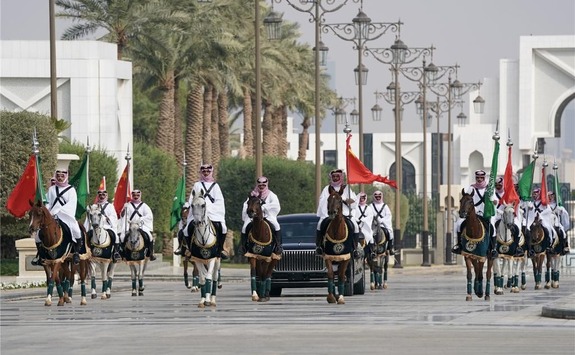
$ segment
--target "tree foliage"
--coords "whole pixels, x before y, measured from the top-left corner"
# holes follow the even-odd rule
[[[1,111],[0,116],[0,149],[1,153],[0,168],[0,178],[2,182],[0,186],[0,203],[2,207],[0,211],[2,230],[2,235],[27,236],[27,224],[24,220],[18,221],[9,214],[6,209],[6,200],[14,188],[21,176],[33,151],[33,136],[36,131],[41,164],[43,182],[47,184],[54,171],[56,164],[58,149],[58,133],[49,117],[41,114],[28,112],[13,112]]]

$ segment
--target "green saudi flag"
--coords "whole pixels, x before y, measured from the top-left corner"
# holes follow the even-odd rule
[[[41,159],[39,154],[35,156],[37,160],[36,162],[36,166],[37,182],[36,193],[35,202],[37,201],[41,201],[43,205],[47,205],[47,198],[46,194],[44,190],[44,182],[42,176],[40,162],[41,164]]]
[[[500,145],[498,140],[495,140],[495,147],[491,166],[491,170],[488,183],[484,197],[485,201],[484,200],[485,205],[483,217],[488,219],[495,215],[495,204],[491,200],[491,196],[493,195],[495,187],[495,180],[497,176],[498,166],[498,158]]]
[[[518,183],[519,187],[519,194],[522,201],[527,201],[531,200],[531,193],[535,163],[534,159],[525,169]]]
[[[186,201],[185,181],[185,177],[183,174],[178,183],[175,195],[173,199],[173,202],[171,210],[170,230],[173,230],[181,219],[181,208]]]
[[[76,219],[80,219],[82,215],[86,210],[86,201],[89,194],[88,176],[89,154],[85,153],[83,160],[79,169],[77,173],[70,179],[69,183],[76,189],[77,197],[77,203],[75,217]]]
[[[558,206],[563,206],[563,205],[559,189],[559,183],[558,179],[557,170],[555,170],[554,183],[554,190],[556,202]]]

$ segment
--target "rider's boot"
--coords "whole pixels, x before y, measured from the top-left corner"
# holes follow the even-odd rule
[[[156,259],[155,255],[154,254],[154,241],[150,241],[150,245],[148,253],[149,253],[149,260],[151,261],[155,261]]]
[[[240,242],[238,248],[238,252],[240,255],[244,255],[247,251],[248,248],[247,243],[247,233],[241,232],[240,238]]]
[[[388,242],[387,247],[389,256],[390,255],[394,255],[396,254],[396,250],[394,248],[394,239],[392,239]]]
[[[490,239],[489,243],[490,257],[494,259],[495,258],[497,258],[499,254],[498,254],[496,246],[497,242],[496,241],[496,236],[491,236]]]
[[[364,254],[363,253],[363,248],[359,245],[359,241],[360,237],[359,233],[354,233],[353,236],[353,255],[355,259],[358,259],[363,258]]]
[[[457,234],[457,239],[456,244],[452,247],[451,252],[455,254],[461,254],[461,247],[462,243],[461,241],[462,235],[461,237],[461,232],[458,231]]]
[[[569,254],[570,253],[569,242],[569,237],[565,235],[564,236],[564,250],[563,250],[565,254]]]
[[[183,237],[179,231],[178,233],[178,246],[176,250],[174,251],[174,255],[183,255],[183,246],[182,239]]]
[[[74,247],[73,261],[74,265],[78,265],[80,261],[80,255],[79,255],[83,245],[83,238],[80,238],[74,242],[73,249]]]
[[[218,238],[217,243],[218,241],[218,253],[221,259],[224,260],[228,260],[229,258],[228,252],[224,249],[224,247],[226,236],[228,234],[223,234],[222,232],[222,235],[217,237]]]
[[[283,253],[282,236],[281,230],[276,230],[278,231],[274,231],[274,236],[276,245],[274,249],[274,253],[278,254],[282,254]]]
[[[316,242],[315,240],[316,248],[316,254],[321,255],[323,254],[323,249],[321,245],[322,243],[323,236],[320,230],[316,230]]]
[[[41,243],[35,243],[37,248],[37,252],[36,256],[32,259],[31,264],[37,266],[41,266],[43,261],[40,256],[39,254],[40,252]]]

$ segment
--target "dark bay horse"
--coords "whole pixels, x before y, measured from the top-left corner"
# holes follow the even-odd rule
[[[251,218],[251,229],[246,230],[247,236],[247,246],[245,255],[248,259],[250,264],[251,292],[253,301],[257,301],[264,302],[270,300],[271,280],[271,275],[276,264],[281,259],[280,246],[279,247],[273,237],[272,225],[264,219],[262,208],[262,201],[259,197],[249,195],[248,197],[246,214]]]
[[[541,288],[542,276],[542,270],[546,260],[547,255],[547,251],[551,246],[549,234],[551,231],[544,227],[543,222],[538,213],[536,214],[533,222],[527,232],[529,234],[530,246],[530,254],[532,255],[531,259],[533,267],[533,272],[536,290]]]
[[[373,240],[374,239],[372,250],[370,254],[366,256],[370,271],[370,290],[381,289],[388,289],[387,280],[388,272],[389,254],[387,246],[389,241],[389,232],[382,227],[377,216],[375,216],[372,221]]]
[[[61,225],[51,214],[47,208],[39,201],[35,204],[31,203],[29,230],[32,235],[37,233],[41,243],[39,252],[40,256],[43,260],[43,264],[47,280],[47,296],[45,300],[45,306],[51,306],[54,286],[56,286],[59,298],[58,302],[58,306],[62,306],[66,303],[71,302],[71,292],[74,281],[74,274],[78,271],[81,283],[81,305],[87,305],[86,294],[85,281],[88,271],[88,262],[84,256],[81,259],[79,265],[75,265],[71,262],[72,254],[71,252],[73,243],[70,231],[65,225]],[[81,225],[82,237],[86,240],[86,233]]]
[[[491,225],[489,221],[479,217],[476,213],[473,197],[474,191],[468,194],[462,188],[462,196],[460,203],[459,216],[464,219],[461,229],[462,243],[462,254],[464,258],[467,270],[467,292],[466,301],[472,301],[472,278],[473,280],[473,289],[477,297],[483,298],[484,294],[483,289],[483,270],[486,260],[487,264],[485,292],[485,300],[490,300],[490,281],[492,274],[493,259],[487,257],[488,248],[491,236]]]
[[[322,221],[321,229],[322,233],[321,247],[323,251],[323,258],[327,269],[328,285],[328,290],[327,303],[345,304],[344,292],[346,276],[346,272],[354,246],[353,233],[353,227],[351,223],[343,214],[343,201],[341,195],[330,186],[329,190],[330,194],[327,200],[328,217]],[[337,299],[336,296],[335,277],[334,268],[337,265]]]

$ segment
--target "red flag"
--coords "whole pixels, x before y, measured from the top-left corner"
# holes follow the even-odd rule
[[[350,143],[351,136],[350,134],[346,140],[346,154],[347,176],[349,184],[366,184],[374,182],[381,182],[391,186],[397,189],[396,181],[390,180],[386,177],[382,177],[381,175],[375,175],[355,156],[351,150]]]
[[[548,205],[548,199],[546,183],[545,166],[542,167],[541,188],[540,197],[542,206],[543,205]]]
[[[8,198],[6,205],[7,210],[16,218],[21,218],[31,209],[30,201],[35,202],[37,183],[38,179],[36,165],[36,156],[32,153],[23,174]]]
[[[130,196],[129,173],[129,162],[128,162],[123,172],[116,188],[113,204],[119,219],[120,214],[125,204],[130,201]]]
[[[508,153],[508,159],[505,171],[504,178],[504,194],[502,197],[503,202],[509,204],[513,203],[517,207],[520,201],[519,195],[515,189],[513,178],[512,161],[512,148],[513,147],[509,146]]]
[[[100,183],[97,191],[107,190],[106,189],[106,178],[107,177],[103,176],[101,181]],[[98,201],[98,196],[96,195],[94,202],[96,204]]]

